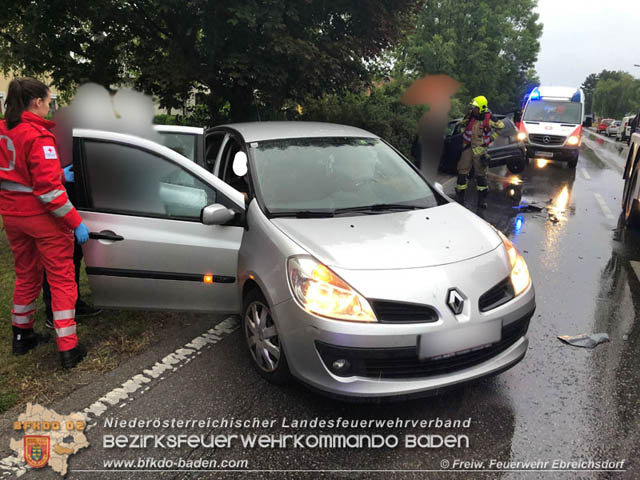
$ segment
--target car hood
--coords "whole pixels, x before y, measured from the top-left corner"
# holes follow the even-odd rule
[[[560,135],[567,136],[574,132],[579,125],[570,123],[564,124],[549,122],[535,122],[533,123],[525,121],[522,123],[524,123],[526,130],[529,134],[537,134]]]
[[[502,241],[488,224],[455,202],[440,206],[423,210],[343,217],[307,219],[287,218],[270,219],[277,228],[324,264],[345,269],[366,269],[371,270],[427,267],[457,262],[484,254],[498,247]]]

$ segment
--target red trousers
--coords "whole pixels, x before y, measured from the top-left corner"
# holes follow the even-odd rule
[[[76,333],[75,308],[77,297],[73,258],[74,239],[73,234],[63,223],[49,214],[31,216],[13,216],[3,215],[4,228],[14,257],[16,280],[12,313],[12,325],[19,328],[28,329],[33,328],[36,300],[40,293],[42,284],[44,266],[51,289],[53,317],[59,352],[76,348],[78,341]]]

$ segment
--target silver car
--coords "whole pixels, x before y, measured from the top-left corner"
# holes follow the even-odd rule
[[[526,354],[528,323],[535,309],[534,290],[525,261],[507,237],[444,195],[440,186],[428,183],[404,157],[377,136],[358,128],[329,124],[298,122],[264,122],[223,126],[205,131],[206,156],[213,174],[169,148],[137,137],[100,131],[74,130],[76,178],[82,179],[78,208],[94,239],[83,247],[95,304],[99,307],[240,313],[247,350],[259,374],[276,383],[292,376],[314,389],[342,397],[385,397],[432,393],[505,370],[519,362]]]

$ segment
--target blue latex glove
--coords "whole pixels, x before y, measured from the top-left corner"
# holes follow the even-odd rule
[[[75,179],[75,178],[73,170],[73,164],[69,165],[63,169],[65,181],[65,183],[73,183]]]
[[[84,223],[82,223],[75,229],[74,233],[78,243],[79,244],[81,245],[85,243],[89,240],[89,230]]]

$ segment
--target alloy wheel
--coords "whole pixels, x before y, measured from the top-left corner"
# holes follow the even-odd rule
[[[269,307],[260,301],[254,301],[247,307],[244,319],[244,325],[246,338],[250,352],[256,364],[262,370],[268,373],[274,372],[278,367],[281,355],[281,347],[277,330],[270,313]]]

